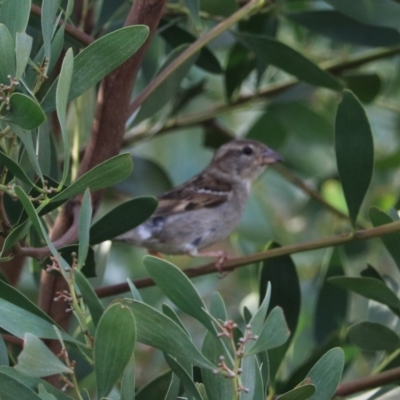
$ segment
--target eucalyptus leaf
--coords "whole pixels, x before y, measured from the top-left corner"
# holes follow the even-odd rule
[[[61,188],[65,183],[69,173],[69,169],[70,157],[69,158],[70,150],[69,137],[67,129],[67,108],[68,98],[71,86],[74,67],[73,50],[70,48],[67,52],[62,63],[60,75],[57,83],[56,96],[56,109],[62,135],[63,143],[64,159],[63,172],[59,188]]]
[[[391,234],[380,236],[380,238],[395,262],[398,268],[400,269],[400,233],[396,232]],[[374,207],[370,209],[370,217],[372,224],[376,227],[393,222],[393,219],[388,215],[382,211]]]
[[[311,384],[305,384],[307,385],[302,385],[297,387],[290,391],[284,394],[279,396],[277,400],[306,400],[312,397],[316,391],[316,389],[315,385]]]
[[[41,24],[43,40],[45,52],[45,56],[49,62],[51,59],[51,44],[54,31],[54,27],[57,11],[60,4],[60,0],[42,0],[42,5]]]
[[[322,86],[336,91],[342,89],[342,84],[335,78],[318,67],[318,66],[298,52],[285,44],[268,36],[251,34],[235,33],[236,38],[257,56],[261,60],[267,64],[272,64],[290,74],[301,80],[316,86]]]
[[[133,355],[125,368],[122,378],[121,382],[120,391],[120,400],[135,400],[135,360]]]
[[[393,330],[379,323],[367,322],[361,322],[351,326],[349,329],[348,335],[351,341],[357,346],[366,351],[384,351],[391,352],[396,350],[400,345],[400,338]]]
[[[6,167],[15,177],[19,179],[24,183],[31,187],[35,184],[30,180],[26,174],[19,165],[4,153],[0,150],[0,161],[4,167]]]
[[[147,38],[149,30],[146,26],[136,25],[122,28],[112,32],[100,38],[87,47],[74,58],[74,69],[72,77],[73,84],[69,93],[68,101],[75,99],[96,84],[110,72],[120,65],[135,53],[142,45]],[[57,78],[42,101],[42,106],[46,113],[53,111],[55,107],[56,88],[58,84]]]
[[[31,389],[19,381],[10,376],[0,372],[0,396],[1,400],[12,400],[21,399],[38,400],[42,399]]]
[[[99,398],[106,397],[110,392],[117,381],[122,375],[132,356],[135,345],[136,337],[136,328],[135,319],[130,308],[121,303],[113,303],[103,314],[98,324],[94,342],[94,369],[96,374],[97,392]]]
[[[206,312],[206,307],[198,292],[188,277],[178,268],[174,265],[157,257],[147,256],[144,259],[144,264],[149,273],[157,285],[172,302],[180,309],[200,322],[212,333],[216,333],[216,329],[214,326],[210,317]]]
[[[242,360],[241,367],[243,371],[241,375],[241,383],[246,389],[241,392],[239,399],[242,400],[265,400],[264,390],[263,385],[259,364],[256,355],[247,357]]]
[[[76,282],[85,304],[89,309],[92,320],[94,325],[97,326],[104,311],[104,307],[89,282],[85,277],[79,270],[75,270],[74,274]]]
[[[2,0],[0,10],[0,24],[5,24],[8,28],[13,38],[15,38],[17,32],[24,32],[28,24],[29,17],[30,13],[31,4],[31,0]],[[0,50],[0,54],[4,55]]]
[[[25,375],[35,377],[44,377],[57,374],[72,373],[72,370],[63,363],[60,360],[39,338],[34,335],[27,333],[24,338],[24,344],[22,352],[19,354],[17,364],[15,368],[17,371]]]
[[[0,52],[1,56],[0,61],[0,82],[6,85],[10,85],[10,80],[7,76],[15,77],[16,66],[15,62],[14,45],[14,41],[12,36],[6,25],[2,24],[0,18]],[[0,11],[2,10],[3,6],[2,4]],[[9,4],[10,1],[11,0],[7,0]],[[1,13],[0,16],[1,19]]]
[[[345,90],[343,94],[343,99],[338,108],[336,118],[335,149],[338,169],[351,221],[355,228],[357,216],[372,178],[374,157],[373,140],[371,128],[365,111],[360,103],[351,91]]]
[[[185,389],[186,393],[193,397],[196,400],[202,400],[202,399],[196,387],[196,386],[191,377],[179,363],[179,362],[167,354],[164,354],[166,360],[168,364],[171,369],[179,378],[181,382]]]
[[[316,400],[331,400],[341,379],[344,366],[344,353],[342,349],[338,348],[333,348],[323,355],[319,360],[312,368],[306,376],[305,379],[309,380],[316,388],[316,393],[309,399]]]
[[[36,128],[42,124],[46,119],[44,112],[38,103],[30,97],[24,94],[20,93],[13,93],[10,97],[10,110],[4,119],[8,121],[17,125],[23,129],[30,130]]]
[[[33,40],[33,38],[24,32],[18,32],[16,35],[16,45],[15,49],[16,59],[16,79],[20,80],[23,75],[28,62],[31,51]]]
[[[246,349],[245,356],[247,356],[268,350],[280,346],[286,342],[290,335],[290,332],[287,326],[282,308],[276,306],[270,313],[267,318],[260,333],[259,334],[253,345]]]
[[[90,191],[86,189],[83,197],[80,211],[79,220],[79,230],[78,228],[79,238],[78,262],[77,266],[80,270],[83,266],[87,257],[89,248],[89,233],[92,215],[92,209]]]
[[[107,160],[93,168],[82,176],[60,193],[51,199],[52,202],[65,201],[72,197],[82,193],[88,188],[92,191],[95,191],[112,185],[126,178],[131,172],[133,168],[131,158],[129,154],[121,154]]]
[[[395,293],[382,281],[372,278],[346,277],[333,277],[328,279],[328,281],[334,284],[356,293],[367,298],[371,299],[391,307],[400,316],[400,301]]]
[[[125,302],[132,310],[135,316],[137,327],[137,340],[142,343],[146,344],[159,349],[175,357],[180,357],[191,362],[195,365],[208,369],[215,369],[214,365],[202,355],[192,342],[188,336],[176,323],[153,308],[141,302],[128,300],[126,298]],[[157,329],[153,328],[157,325]]]
[[[154,212],[157,207],[158,202],[155,198],[149,197],[139,197],[126,202],[116,207],[95,223],[93,225],[90,229],[90,244],[94,245],[114,238],[136,227],[148,219]]]

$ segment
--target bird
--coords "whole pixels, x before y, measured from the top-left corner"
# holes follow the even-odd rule
[[[151,254],[185,254],[195,257],[203,256],[208,257],[216,257],[216,268],[221,271],[222,264],[227,258],[226,251],[199,251],[228,237],[239,221],[243,212],[250,193],[251,185],[264,170],[269,165],[283,160],[279,154],[259,141],[247,139],[235,139],[221,146],[215,153],[209,165],[201,172],[188,181],[158,197],[158,205],[152,216],[145,222],[133,229],[119,236],[115,240],[146,248]]]

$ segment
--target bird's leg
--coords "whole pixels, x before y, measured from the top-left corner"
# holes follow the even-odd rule
[[[217,270],[223,278],[227,273],[227,272],[222,269],[222,266],[225,260],[229,259],[228,258],[227,252],[222,250],[209,251],[205,251],[200,253],[197,250],[197,248],[193,248],[189,253],[192,257],[210,257],[217,258],[217,260],[215,264],[215,266]]]

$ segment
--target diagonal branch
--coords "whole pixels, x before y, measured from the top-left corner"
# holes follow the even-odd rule
[[[391,223],[372,228],[357,231],[354,233],[347,233],[291,245],[284,246],[258,253],[226,260],[220,268],[227,272],[246,265],[270,259],[302,252],[335,246],[356,241],[361,241],[379,237],[385,235],[400,232],[400,221],[396,221]],[[122,293],[129,291],[129,287],[127,283],[121,283],[119,284],[97,288],[96,291],[99,297],[105,297]],[[188,269],[183,272],[190,278],[218,272],[214,263],[209,263],[202,266]],[[137,288],[143,288],[155,285],[151,278],[145,278],[134,281]]]

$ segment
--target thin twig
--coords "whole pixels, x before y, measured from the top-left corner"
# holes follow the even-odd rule
[[[220,268],[227,272],[246,265],[270,259],[302,252],[320,249],[339,245],[356,241],[367,240],[389,234],[395,233],[400,231],[400,221],[396,221],[391,223],[363,230],[356,231],[353,235],[351,232],[296,244],[284,246],[266,251],[245,256],[233,258],[226,260]],[[122,293],[129,291],[129,287],[127,283],[121,283],[119,284],[98,288],[95,290],[99,297],[105,297]],[[196,267],[185,270],[184,273],[189,277],[196,277],[208,274],[220,272],[216,269],[215,262]],[[154,281],[150,278],[145,278],[133,281],[137,288],[141,288],[154,286]]]

